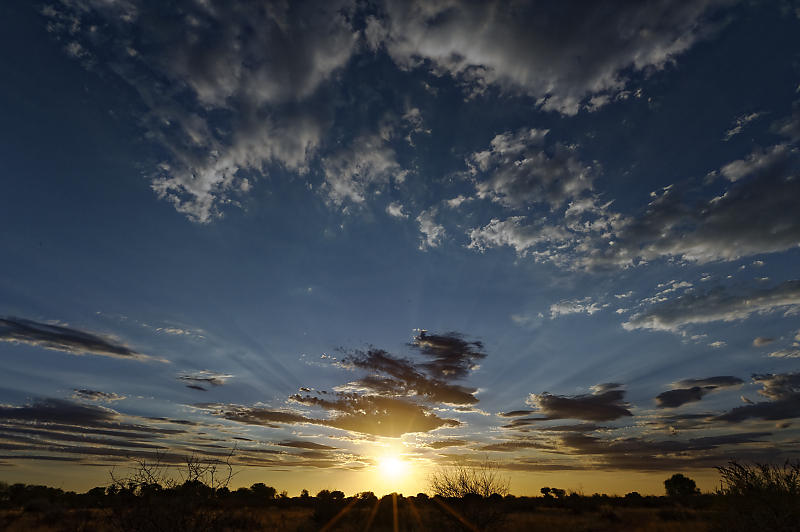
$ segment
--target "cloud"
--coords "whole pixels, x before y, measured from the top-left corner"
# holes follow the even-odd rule
[[[772,129],[775,133],[788,138],[794,142],[800,141],[800,100],[794,102],[791,116],[787,118],[778,121],[772,125]]]
[[[440,245],[445,235],[445,229],[443,225],[437,223],[435,220],[438,211],[436,207],[431,207],[417,216],[416,220],[419,225],[419,229],[422,234],[422,238],[420,240],[419,249],[423,251],[430,248],[435,248]]]
[[[721,388],[735,386],[743,384],[743,380],[736,377],[728,376],[719,376],[701,379],[689,379],[677,382],[674,389],[660,393],[655,399],[659,408],[675,408],[687,403],[700,401],[705,395]]]
[[[481,451],[504,452],[514,452],[523,449],[552,449],[552,446],[546,443],[542,442],[527,440],[514,440],[512,441],[500,442],[481,446],[477,449]]]
[[[202,391],[206,390],[202,385],[222,386],[234,375],[213,372],[206,370],[202,370],[191,373],[185,373],[178,375],[177,379],[181,381],[186,382],[188,387]]]
[[[680,4],[664,1],[641,3],[616,2],[612,5],[581,4],[546,7],[535,3],[517,3],[511,8],[501,2],[457,2],[433,3],[422,1],[388,0],[385,5],[386,17],[371,33],[376,36],[373,46],[378,46],[378,36],[383,36],[383,44],[394,61],[403,68],[427,67],[437,74],[446,73],[462,81],[471,92],[481,92],[490,84],[510,92],[525,93],[536,99],[542,109],[574,114],[583,108],[594,109],[606,102],[626,96],[630,73],[662,69],[709,32],[710,27],[704,16],[715,7],[727,3],[709,0]]]
[[[794,348],[796,349],[783,349],[769,353],[768,357],[777,358],[800,358],[800,349]]]
[[[529,410],[514,410],[507,412],[499,413],[498,416],[503,417],[518,417],[525,416],[534,412],[535,411]]]
[[[419,365],[431,373],[433,377],[447,380],[465,377],[468,373],[478,368],[478,362],[488,356],[483,351],[484,347],[482,341],[467,341],[460,333],[452,332],[441,334],[429,334],[426,330],[422,330],[414,338],[410,345],[430,360]]]
[[[800,281],[792,280],[767,288],[752,288],[746,291],[734,292],[731,288],[719,287],[708,291],[688,293],[655,305],[644,311],[633,315],[623,326],[626,330],[645,329],[676,331],[687,325],[720,321],[730,322],[745,319],[755,313],[765,313],[800,304]]]
[[[769,344],[773,342],[774,342],[775,339],[770,337],[756,337],[753,341],[753,346],[757,347],[761,347]]]
[[[783,374],[759,374],[753,375],[753,382],[762,385],[762,389],[758,393],[770,400],[763,402],[751,402],[742,406],[736,407],[715,419],[733,423],[738,423],[748,419],[760,419],[774,421],[800,417],[800,373],[787,373]]]
[[[289,440],[280,442],[274,444],[276,445],[303,449],[320,450],[336,450],[336,447],[329,446],[310,441],[302,440]]]
[[[107,392],[85,389],[75,389],[72,398],[96,402],[112,402],[125,399],[125,396],[111,392]]]
[[[531,204],[546,203],[555,208],[591,189],[593,177],[596,172],[592,165],[585,165],[576,157],[576,147],[557,144],[545,149],[543,143],[547,130],[525,129],[514,132],[507,132],[494,137],[489,150],[473,153],[468,160],[471,171],[476,177],[480,176],[475,185],[477,197],[486,198],[510,208],[521,208]]]
[[[426,445],[429,447],[435,449],[439,449],[451,447],[464,446],[468,444],[465,440],[453,439],[451,440],[443,440],[431,442]]]
[[[549,250],[550,246],[557,246],[572,240],[573,236],[561,226],[549,224],[544,218],[528,223],[528,218],[521,216],[513,216],[501,221],[500,219],[494,218],[486,225],[469,231],[470,242],[467,247],[483,252],[490,248],[506,246],[512,247],[519,255],[532,255],[538,259],[546,259],[552,256]]]
[[[322,164],[325,180],[321,190],[331,204],[340,207],[346,203],[361,204],[365,202],[368,192],[375,187],[387,184],[393,179],[402,181],[405,175],[397,162],[394,150],[389,147],[380,135],[374,134],[357,137],[350,146],[323,159]]]
[[[765,438],[771,436],[770,432],[747,432],[694,438],[688,439],[653,440],[641,437],[630,437],[611,439],[581,434],[565,434],[560,438],[561,448],[570,449],[566,454],[592,456],[602,460],[595,466],[648,471],[670,469],[678,467],[712,467],[730,458],[728,452],[713,452],[723,446],[763,443]],[[778,454],[762,445],[757,448],[737,449],[737,457],[748,456],[755,454],[760,457]]]
[[[632,415],[627,405],[624,401],[625,391],[620,389],[599,390],[592,394],[569,396],[554,395],[547,392],[540,394],[530,394],[527,403],[536,408],[545,417],[535,418],[542,420],[567,419],[578,419],[588,421],[609,421]]]
[[[291,395],[288,400],[292,403],[324,411],[327,416],[259,407],[211,404],[197,406],[211,411],[214,415],[238,422],[273,427],[289,424],[308,424],[328,427],[375,436],[398,437],[408,433],[433,431],[439,428],[461,426],[461,421],[439,417],[434,410],[444,405],[470,406],[478,402],[476,390],[452,382],[466,376],[477,367],[477,361],[486,357],[481,342],[465,340],[459,333],[429,334],[423,330],[408,345],[418,353],[419,360],[412,360],[396,356],[377,348],[347,353],[336,366],[353,371],[367,371],[366,375],[336,388],[330,393],[326,391]],[[302,392],[311,392],[311,387],[302,387]]]
[[[395,357],[380,349],[371,349],[366,352],[356,352],[349,355],[343,360],[343,365],[370,371],[370,375],[352,383],[353,386],[383,395],[402,396],[421,396],[430,401],[456,405],[473,405],[479,400],[474,396],[475,389],[452,384],[446,381],[454,376],[436,373],[446,378],[436,378],[422,373],[431,370],[427,363],[415,364],[411,361]]]
[[[734,161],[721,167],[718,173],[731,182],[735,182],[752,175],[784,175],[796,165],[794,160],[797,156],[797,149],[784,144],[778,144],[767,150],[757,149],[750,154],[744,159]]]
[[[30,345],[46,349],[64,352],[75,355],[87,354],[134,360],[146,360],[151,358],[104,336],[64,326],[48,324],[20,318],[8,317],[0,319],[0,341]]]
[[[593,299],[589,296],[580,299],[566,300],[555,303],[550,306],[550,315],[551,319],[570,314],[584,313],[591,315],[601,310],[605,306],[591,300]]]
[[[714,261],[730,261],[753,255],[783,251],[797,247],[800,242],[800,214],[792,200],[800,194],[800,180],[796,179],[800,166],[800,149],[786,145],[777,145],[765,150],[756,150],[745,159],[731,162],[712,174],[722,176],[732,183],[722,194],[700,202],[689,201],[682,187],[669,186],[655,195],[643,214],[621,221],[608,238],[585,242],[577,258],[583,267],[592,268],[627,266],[666,257],[673,257],[701,264]]]
[[[765,113],[754,112],[741,115],[735,119],[732,127],[726,131],[723,140],[728,141],[734,136],[740,133],[747,124],[760,117]]]
[[[398,202],[393,202],[386,206],[386,213],[395,218],[408,218],[409,215],[403,210],[403,205]]]
[[[208,404],[196,406],[209,409],[215,415],[236,422],[277,428],[282,424],[308,424],[328,427],[370,435],[396,438],[408,433],[427,432],[443,427],[455,427],[460,425],[460,421],[441,418],[424,407],[401,399],[375,396],[361,396],[357,394],[336,394],[332,400],[313,396],[292,395],[292,400],[300,404],[317,407],[334,412],[333,418],[317,418],[291,412],[273,410],[256,407]]]
[[[140,122],[148,137],[166,153],[164,160],[151,174],[152,189],[195,222],[207,222],[222,214],[220,208],[250,190],[252,173],[265,172],[272,163],[301,174],[307,168],[308,160],[319,144],[325,121],[321,116],[297,111],[294,103],[308,100],[349,60],[356,48],[358,34],[350,23],[351,1],[334,1],[321,5],[315,2],[270,3],[264,4],[200,2],[183,5],[178,9],[139,2],[62,2],[44,11],[50,30],[60,38],[69,38],[81,51],[81,60],[90,55],[96,68],[110,73],[133,88],[144,110]]]

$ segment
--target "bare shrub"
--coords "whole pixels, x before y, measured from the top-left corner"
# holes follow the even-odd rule
[[[730,532],[761,530],[768,530],[772,532],[783,532],[796,531],[800,522],[800,461],[787,462],[782,465],[768,464],[742,464],[732,460],[726,465],[717,468],[721,476],[721,485],[717,492],[722,502],[715,529]]]
[[[439,467],[428,478],[429,488],[434,494],[447,498],[461,498],[467,495],[476,495],[487,498],[494,494],[504,496],[509,493],[509,478],[500,472],[499,464],[487,460],[475,465],[464,463]]]
[[[509,493],[509,478],[501,472],[499,463],[486,460],[476,464],[462,463],[438,468],[429,477],[429,489],[436,496],[434,500],[450,519],[453,526],[473,532],[477,530],[502,529],[506,516],[503,506],[503,497]],[[440,500],[439,497],[448,499],[452,506]]]
[[[132,468],[123,476],[113,470],[110,474],[112,482],[107,490],[111,513],[110,518],[112,527],[122,532],[154,532],[180,530],[189,532],[226,530],[226,512],[220,511],[218,495],[229,492],[227,487],[234,475],[231,459],[232,452],[224,459],[200,458],[195,455],[187,456],[181,465],[167,464],[160,455],[156,455],[150,460],[142,458],[134,459]]]

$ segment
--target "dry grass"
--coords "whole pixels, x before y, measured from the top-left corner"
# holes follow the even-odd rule
[[[617,508],[605,507],[598,511],[576,514],[568,510],[556,508],[540,508],[531,511],[513,512],[505,516],[502,523],[490,524],[485,530],[547,532],[709,532],[711,515],[708,511],[683,511],[671,512],[656,508]],[[0,511],[0,530],[11,532],[115,532],[106,520],[107,514],[104,510],[69,510],[48,513],[17,510]],[[280,508],[271,507],[256,509],[239,509],[228,512],[230,530],[247,530],[307,532],[320,530],[324,524],[313,521],[313,509],[300,507]],[[420,532],[424,530],[458,530],[459,526],[451,517],[431,503],[417,503],[413,506],[406,500],[401,500],[398,509],[399,531]],[[372,506],[360,505],[354,507],[330,529],[338,532],[363,531],[370,521]],[[380,511],[373,516],[369,530],[376,532],[393,531],[393,522],[390,505],[381,504]],[[244,528],[236,525],[240,522],[249,523]]]

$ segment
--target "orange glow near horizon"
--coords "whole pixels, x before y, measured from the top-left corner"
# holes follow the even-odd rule
[[[431,465],[399,454],[393,455],[386,452],[387,460],[385,464],[375,457],[375,464],[361,470],[301,468],[291,471],[251,467],[240,467],[232,480],[230,488],[247,487],[259,481],[274,487],[280,492],[286,490],[289,496],[296,496],[305,488],[314,496],[320,489],[341,490],[348,496],[369,490],[380,496],[396,492],[407,496],[428,491],[427,477]],[[620,495],[636,490],[643,495],[664,495],[663,481],[674,473],[681,472],[695,480],[702,491],[709,492],[719,487],[719,475],[713,468],[699,470],[640,472],[585,470],[544,472],[507,472],[510,482],[510,493],[519,496],[539,496],[542,486],[556,487],[589,495],[596,493]],[[42,484],[83,493],[92,487],[109,485],[109,467],[65,464],[56,468],[50,463],[40,463],[32,460],[23,465],[0,469],[0,480],[10,483]],[[124,466],[117,466],[117,473]]]

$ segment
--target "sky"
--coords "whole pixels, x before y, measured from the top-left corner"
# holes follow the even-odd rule
[[[535,494],[545,484],[590,493],[662,493],[664,478],[682,471],[707,490],[717,485],[716,467],[729,461],[779,461],[798,457],[800,397],[800,3],[718,0],[624,2],[359,1],[291,2],[56,0],[3,2],[0,8],[0,376],[0,479],[82,490],[109,482],[108,472],[145,457],[176,465],[187,455],[235,463],[234,486],[263,482],[295,495],[302,489],[417,493],[435,467],[491,461],[509,477],[513,494]]]

